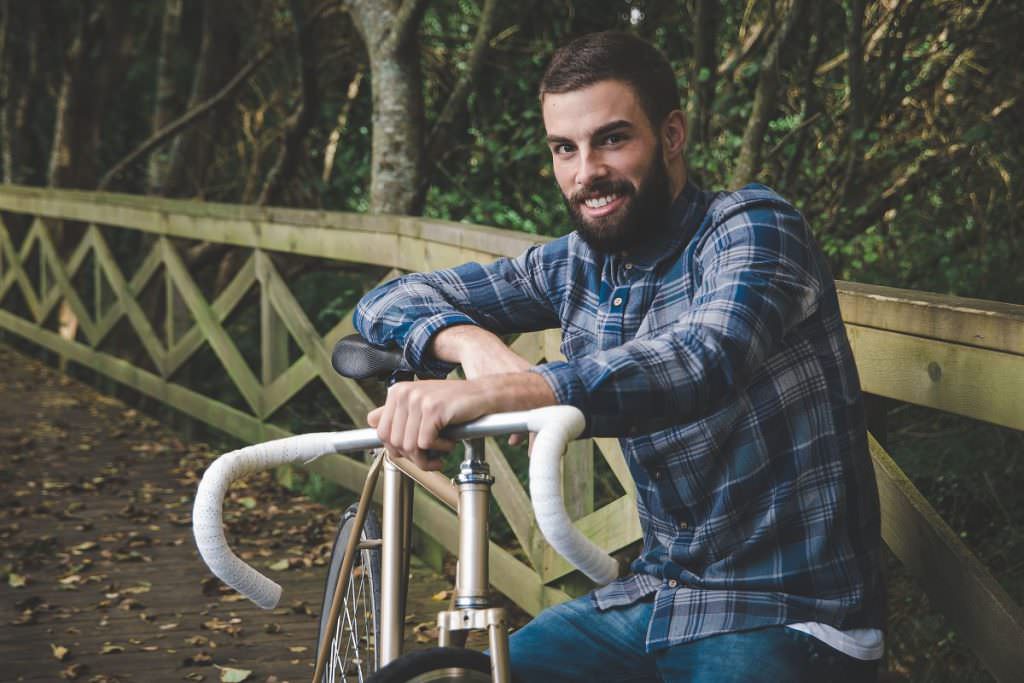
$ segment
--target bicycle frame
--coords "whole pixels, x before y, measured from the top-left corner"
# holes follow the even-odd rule
[[[411,533],[412,482],[418,483],[457,512],[459,524],[458,564],[454,603],[455,609],[438,612],[438,646],[462,645],[471,630],[487,630],[491,655],[492,679],[498,683],[508,683],[511,679],[507,640],[508,626],[505,610],[491,606],[489,590],[488,541],[488,505],[493,478],[484,459],[485,443],[481,437],[464,441],[466,448],[459,475],[451,482],[438,473],[423,471],[405,459],[393,460],[384,455],[378,455],[365,484],[341,568],[328,621],[335,629],[355,556],[365,545],[358,541],[378,476],[382,470],[381,606],[377,655],[381,668],[402,655],[405,600],[407,591]],[[328,648],[321,648],[313,678],[314,683],[320,680],[326,663]],[[458,485],[458,497],[452,496],[452,482]]]
[[[403,458],[392,462],[379,454],[370,467],[339,572],[339,580],[328,622],[335,626],[360,542],[361,531],[381,470],[385,475],[385,502],[382,549],[382,593],[381,662],[390,661],[400,653],[412,503],[411,481],[418,482],[459,513],[459,563],[454,610],[440,612],[438,620],[440,645],[459,644],[468,629],[487,629],[490,638],[493,681],[508,681],[507,627],[503,610],[490,607],[488,600],[487,539],[487,511],[492,480],[484,459],[483,438],[530,431],[536,435],[530,463],[530,491],[538,527],[553,548],[600,586],[619,576],[622,566],[572,526],[562,501],[560,463],[566,444],[583,432],[585,421],[579,410],[569,406],[553,406],[526,411],[491,415],[463,425],[452,426],[443,431],[444,438],[469,441],[457,481],[457,496],[450,482],[437,472],[423,472]],[[373,429],[363,429],[344,432],[309,434],[248,446],[221,456],[208,467],[199,485],[193,510],[193,531],[199,553],[214,574],[264,609],[271,609],[279,602],[281,587],[236,556],[227,545],[223,527],[223,499],[230,483],[248,474],[286,464],[308,463],[327,454],[363,451],[383,445]],[[327,648],[321,648],[314,681],[321,677]]]

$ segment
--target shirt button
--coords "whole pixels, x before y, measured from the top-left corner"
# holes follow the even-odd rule
[[[631,263],[627,263],[624,265],[624,269],[627,270],[627,271],[632,269],[633,268],[633,264]]]
[[[688,523],[684,521],[679,523],[679,528],[685,530],[689,528],[689,527]]]
[[[677,587],[678,583],[676,579],[672,579],[668,581],[668,587],[673,588]]]
[[[620,297],[616,297],[612,302],[614,306],[620,306],[622,303],[622,298]]]
[[[660,480],[662,477],[662,472],[659,470],[655,470],[652,476],[656,480]]]

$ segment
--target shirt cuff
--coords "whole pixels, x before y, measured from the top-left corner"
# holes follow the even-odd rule
[[[587,433],[589,433],[590,419],[587,408],[588,398],[585,386],[574,368],[569,362],[561,361],[553,361],[530,368],[531,371],[541,375],[547,381],[555,396],[558,404],[575,406],[582,411],[587,423]]]
[[[408,333],[403,351],[406,360],[417,373],[424,372],[434,377],[445,378],[457,365],[435,359],[427,353],[427,349],[434,335],[448,327],[464,324],[478,325],[475,320],[460,312],[448,311],[417,320],[410,328]]]

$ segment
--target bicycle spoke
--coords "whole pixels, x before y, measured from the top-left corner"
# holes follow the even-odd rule
[[[376,649],[378,582],[379,550],[363,548],[359,550],[352,567],[344,594],[340,596],[341,604],[333,633],[328,646],[328,660],[321,683],[364,683],[377,669]]]

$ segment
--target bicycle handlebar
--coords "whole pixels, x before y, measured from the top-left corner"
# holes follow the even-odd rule
[[[281,586],[238,558],[228,546],[223,530],[222,511],[223,499],[231,482],[252,473],[285,464],[306,464],[324,455],[379,448],[382,444],[373,428],[295,436],[245,447],[218,457],[205,472],[199,485],[193,510],[193,531],[200,554],[212,572],[224,582],[264,609],[272,609],[280,600]],[[527,431],[536,433],[530,464],[530,489],[539,528],[552,547],[597,584],[606,584],[618,575],[618,563],[573,526],[562,501],[560,460],[568,442],[579,436],[585,425],[583,414],[572,406],[553,406],[527,411],[496,414],[443,430],[443,437],[456,440],[494,436]]]

